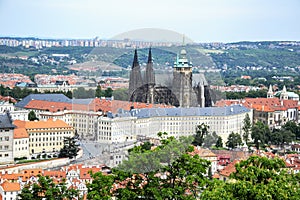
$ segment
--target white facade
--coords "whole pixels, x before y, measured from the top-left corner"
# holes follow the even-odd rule
[[[20,184],[18,183],[14,183],[6,182],[6,181],[0,185],[0,194],[2,198],[0,199],[7,200],[14,200],[18,199],[17,196],[21,191],[20,190]]]
[[[196,126],[203,123],[209,126],[209,132],[216,132],[220,137],[221,135],[223,141],[226,142],[229,134],[233,132],[242,134],[243,121],[247,113],[252,120],[252,111],[240,105],[235,105],[230,107],[218,108],[164,108],[169,110],[157,109],[147,109],[133,110],[125,116],[119,115],[104,117],[100,117],[98,123],[98,134],[97,138],[98,142],[105,143],[125,142],[129,139],[134,141],[139,136],[144,137],[157,138],[157,132],[167,132],[169,136],[173,136],[177,138],[181,136],[185,136],[194,135],[196,132]]]
[[[13,157],[16,158],[21,158],[25,157],[28,158],[30,157],[29,150],[29,139],[28,137],[26,138],[22,138],[14,139],[13,144],[14,142],[13,149]]]
[[[4,101],[0,101],[0,113],[2,113],[6,111],[10,111],[8,112],[14,111],[14,105],[11,103]]]

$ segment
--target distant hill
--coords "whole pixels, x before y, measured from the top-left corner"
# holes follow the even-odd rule
[[[135,41],[141,41],[162,42],[166,42],[182,44],[183,42],[183,37],[184,39],[184,43],[187,44],[192,44],[193,42],[192,40],[183,34],[173,31],[164,29],[150,28],[145,28],[143,29],[138,29],[122,33],[115,36],[110,39],[113,40],[120,40],[129,39]]]

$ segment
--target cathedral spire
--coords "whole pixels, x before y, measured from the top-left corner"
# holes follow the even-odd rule
[[[129,100],[131,101],[135,101],[136,97],[136,93],[137,89],[143,85],[143,82],[141,74],[140,66],[138,60],[137,49],[135,49],[133,62],[132,67],[130,74],[129,89],[128,93],[129,95]]]
[[[134,56],[133,64],[132,65],[132,69],[138,66],[139,66],[138,57],[137,53],[137,49],[135,49]]]
[[[155,77],[153,67],[153,63],[152,56],[151,47],[150,47],[148,55],[148,60],[146,68],[145,81],[146,84],[150,85],[154,85],[155,83]]]
[[[149,48],[148,59],[148,63],[152,63],[153,62],[152,57],[151,47]]]

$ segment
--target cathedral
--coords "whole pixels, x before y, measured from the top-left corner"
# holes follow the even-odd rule
[[[179,55],[178,55],[173,67],[173,73],[172,86],[168,87],[156,84],[155,79],[155,75],[153,67],[152,53],[151,48],[149,49],[148,60],[144,76],[144,78],[142,77],[141,70],[138,60],[137,50],[135,48],[134,56],[131,73],[130,72],[129,91],[128,90],[129,97],[129,101],[134,102],[141,102],[155,104],[163,104],[172,105],[178,107],[210,107],[212,103],[209,91],[209,87],[202,82],[195,83],[195,81],[193,81],[192,66],[187,57],[187,53],[185,49],[181,50]]]

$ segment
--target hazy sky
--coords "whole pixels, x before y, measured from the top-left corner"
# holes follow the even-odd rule
[[[93,38],[97,36],[101,38],[110,38],[118,34],[135,29],[146,28],[155,28],[168,29],[185,35],[197,42],[221,42],[275,40],[300,40],[300,0],[180,0],[74,0],[0,0],[0,36],[30,36],[42,38]]]

